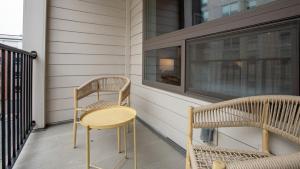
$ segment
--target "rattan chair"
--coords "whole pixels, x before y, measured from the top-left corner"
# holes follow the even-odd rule
[[[186,169],[190,168],[195,169],[253,169],[257,168],[262,169],[300,169],[300,152],[281,156],[275,156],[269,153],[269,132],[280,136],[288,140],[297,144],[300,144],[300,96],[289,96],[273,95],[271,96],[257,96],[240,98],[200,107],[191,107],[189,110],[189,120],[187,146],[186,163]],[[218,128],[220,127],[254,127],[262,129],[262,152],[234,150],[219,147],[215,147],[203,145],[197,145],[193,144],[193,128]]]
[[[121,76],[109,76],[107,77],[99,77],[91,80],[77,88],[74,89],[74,111],[73,134],[73,144],[74,148],[76,147],[77,127],[79,120],[78,121],[79,112],[83,112],[94,109],[99,109],[108,108],[113,106],[120,105],[124,106],[125,105],[129,106],[130,104],[130,81],[127,77]],[[78,101],[94,93],[98,94],[97,95],[97,100],[93,103],[84,107],[78,107]],[[101,100],[100,96],[102,92],[114,92],[118,93],[118,98],[119,99],[114,102],[105,100]],[[121,152],[120,133],[120,128],[118,128],[117,131],[118,147],[118,151]]]

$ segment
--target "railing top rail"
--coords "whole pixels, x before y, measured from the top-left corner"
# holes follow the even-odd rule
[[[6,45],[5,45],[1,43],[0,44],[0,49],[4,49],[12,52],[22,53],[30,56],[34,58],[34,60],[37,56],[37,53],[34,51],[29,52],[24,50],[13,47]]]

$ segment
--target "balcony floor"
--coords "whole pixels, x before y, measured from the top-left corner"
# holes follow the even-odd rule
[[[64,124],[47,128],[45,131],[40,131],[32,133],[27,142],[13,169],[84,169],[86,164],[85,143],[85,131],[83,127],[79,127],[78,132],[78,141],[76,150],[72,148],[72,124]],[[150,130],[140,123],[137,123],[137,153],[138,169],[180,169],[184,168],[185,162],[185,157],[178,152],[154,133]],[[123,153],[118,155],[116,148],[116,130],[91,130],[91,163],[105,169],[114,168],[118,161],[123,158]],[[120,169],[133,169],[132,150],[132,132],[130,132],[128,136],[128,143],[129,159],[120,165]]]

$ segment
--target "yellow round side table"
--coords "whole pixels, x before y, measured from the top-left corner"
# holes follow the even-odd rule
[[[126,126],[131,123],[133,124],[133,131],[134,153],[134,169],[138,168],[137,167],[136,156],[136,131],[135,127],[136,121],[136,111],[133,109],[128,107],[122,106],[115,106],[110,108],[97,110],[92,110],[85,113],[81,116],[80,121],[81,125],[82,125],[87,128],[86,129],[86,151],[87,165],[87,169],[91,169],[89,167],[101,169],[99,167],[90,165],[90,129],[104,129],[117,128],[124,127],[124,131],[125,153],[125,158],[127,158],[126,137]]]

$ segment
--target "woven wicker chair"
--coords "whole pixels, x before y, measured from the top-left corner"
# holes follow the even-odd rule
[[[73,134],[73,143],[74,149],[76,146],[77,126],[79,122],[78,119],[78,113],[94,109],[99,109],[108,108],[113,106],[120,105],[124,106],[125,105],[129,106],[130,102],[130,81],[127,77],[121,76],[111,76],[107,77],[99,77],[91,80],[77,88],[74,89],[74,111]],[[97,92],[97,101],[91,104],[84,107],[78,107],[78,101],[92,94]],[[114,102],[111,101],[101,100],[100,95],[103,92],[114,92],[118,93],[118,100]],[[121,152],[120,147],[121,146],[120,139],[120,128],[118,128],[117,131],[118,147],[118,151]]]
[[[190,168],[195,169],[251,169],[255,168],[264,169],[300,169],[300,152],[288,155],[280,156],[274,156],[269,153],[269,132],[273,133],[293,142],[300,145],[300,96],[287,96],[273,95],[271,96],[257,96],[235,99],[214,104],[189,109],[189,121],[187,145],[186,164],[186,169]],[[262,129],[262,152],[235,150],[217,147],[198,145],[193,145],[193,128],[218,128],[220,127],[254,127]]]

